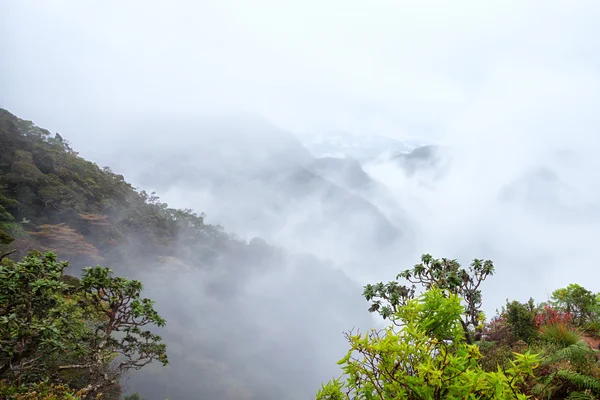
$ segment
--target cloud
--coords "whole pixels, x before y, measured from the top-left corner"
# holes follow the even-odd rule
[[[572,65],[564,66],[566,74],[579,74],[584,68],[598,69],[598,29],[595,24],[600,8],[593,0],[568,3],[560,1],[493,1],[484,3],[468,0],[450,3],[442,1],[306,1],[278,2],[271,0],[252,2],[230,0],[216,3],[207,1],[158,3],[136,2],[105,2],[99,5],[69,1],[45,3],[23,1],[5,4],[4,36],[11,39],[2,47],[7,62],[2,66],[3,102],[19,114],[39,115],[44,125],[69,129],[72,137],[80,130],[54,116],[62,108],[83,119],[95,116],[145,114],[158,111],[167,114],[200,109],[206,104],[217,103],[249,109],[262,114],[284,128],[299,131],[341,129],[355,132],[400,135],[418,130],[437,136],[464,107],[469,107],[493,79],[499,64],[511,63],[515,70],[547,68],[568,60]]]
[[[528,295],[544,301],[551,291],[572,282],[578,282],[598,291],[591,278],[596,276],[595,267],[587,261],[594,256],[593,238],[600,234],[598,215],[600,200],[600,187],[594,182],[599,159],[593,154],[600,144],[600,138],[595,131],[600,121],[594,109],[600,102],[598,94],[598,73],[583,67],[574,75],[570,63],[523,68],[516,59],[497,64],[479,96],[447,125],[442,142],[452,147],[450,164],[445,165],[443,179],[435,180],[425,172],[410,180],[392,163],[369,166],[367,170],[377,178],[394,188],[397,197],[420,231],[419,245],[422,250],[467,261],[474,257],[492,258],[497,264],[497,274],[486,287],[486,298],[490,312],[502,304],[504,298],[527,300]],[[502,198],[508,189],[512,193],[508,198]]]

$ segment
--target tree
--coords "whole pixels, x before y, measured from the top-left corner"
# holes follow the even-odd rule
[[[1,203],[0,205],[0,246],[5,245],[11,243],[14,239],[14,237],[10,235],[8,231],[13,224],[14,218],[5,208]]]
[[[10,382],[33,383],[48,379],[68,383],[73,389],[81,389],[88,399],[118,384],[119,377],[127,370],[140,369],[156,359],[164,365],[168,363],[166,348],[160,336],[146,329],[151,326],[163,327],[166,321],[154,310],[152,300],[141,298],[142,284],[138,281],[114,276],[110,269],[98,266],[85,269],[81,280],[73,284],[67,284],[75,278],[66,279],[62,274],[68,263],[58,262],[55,254],[32,252],[19,263],[10,262],[0,265],[0,380],[4,379]]]
[[[80,285],[82,292],[82,303],[92,309],[95,315],[103,315],[102,321],[95,326],[88,340],[88,346],[81,363],[59,366],[60,370],[73,369],[82,369],[88,371],[90,382],[86,390],[93,392],[116,383],[121,375],[128,370],[141,368],[156,360],[164,365],[168,364],[166,346],[159,335],[144,328],[150,325],[164,327],[166,322],[153,308],[153,302],[149,299],[139,297],[143,288],[141,282],[120,277],[114,277],[111,269],[99,267],[85,268]],[[116,362],[112,369],[108,369],[114,359]]]
[[[467,343],[471,343],[476,339],[480,338],[483,327],[484,318],[481,311],[482,299],[480,285],[489,275],[493,275],[494,271],[493,263],[488,260],[474,259],[469,268],[464,270],[456,260],[440,259],[434,259],[430,254],[424,254],[421,258],[421,263],[415,265],[413,269],[406,270],[397,275],[396,279],[403,278],[410,282],[413,286],[401,285],[396,281],[392,281],[386,284],[380,283],[373,285],[366,285],[363,294],[368,301],[373,301],[368,311],[380,313],[384,319],[389,318],[394,319],[399,307],[407,304],[415,295],[415,284],[420,284],[427,290],[435,287],[448,290],[450,293],[458,295],[462,298],[465,305],[464,312],[461,319],[461,323]]]
[[[323,385],[317,396],[317,400],[366,399],[473,399],[477,398],[498,399],[526,399],[523,390],[539,361],[538,356],[527,353],[515,355],[508,368],[491,372],[484,371],[478,361],[481,357],[478,346],[465,343],[461,317],[465,311],[460,298],[448,290],[432,288],[417,298],[406,301],[404,305],[397,307],[395,318],[403,323],[401,327],[393,324],[380,332],[372,330],[367,334],[346,334],[351,348],[340,362],[346,379],[337,379]]]
[[[589,320],[598,307],[598,303],[596,297],[592,292],[577,284],[570,284],[565,288],[557,289],[552,294],[552,304],[562,310],[568,313],[572,313],[574,322],[579,325],[583,324]]]
[[[530,299],[527,303],[521,303],[517,301],[507,302],[501,314],[505,322],[511,329],[512,337],[512,341],[517,341],[522,340],[528,343],[533,338],[534,338],[537,331],[535,323],[536,311],[534,300]]]
[[[39,254],[33,253],[21,262],[0,265],[0,379],[4,378],[26,380],[29,373],[38,372],[42,356],[52,356],[66,345],[67,340],[74,339],[66,328],[70,326],[72,321],[65,315],[60,312],[63,301],[62,296],[68,286],[59,280],[67,264],[57,262],[56,257],[49,252],[43,259]]]
[[[139,394],[137,393],[133,393],[135,394],[125,396],[123,399],[124,400],[143,400]]]

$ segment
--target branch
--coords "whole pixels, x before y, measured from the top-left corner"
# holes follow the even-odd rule
[[[8,252],[4,254],[0,255],[0,261],[1,261],[6,257],[7,257],[12,254],[16,252],[17,250],[15,249],[13,250]]]
[[[72,364],[74,365],[70,365],[60,366],[58,368],[59,370],[70,369],[81,369],[94,367],[94,364]]]

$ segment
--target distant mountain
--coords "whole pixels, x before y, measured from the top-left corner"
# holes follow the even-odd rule
[[[348,158],[323,157],[317,158],[309,165],[309,169],[318,175],[343,188],[359,193],[363,192],[372,188],[373,182],[371,178],[362,168],[361,164],[356,159]]]
[[[498,198],[501,202],[507,205],[522,207],[531,215],[535,215],[546,220],[551,217],[554,221],[558,219],[571,222],[580,221],[598,221],[600,217],[600,208],[598,202],[590,202],[579,198],[576,190],[564,180],[556,170],[545,166],[540,166],[523,171],[507,184],[500,188]]]
[[[444,146],[434,145],[427,145],[416,147],[411,152],[398,153],[391,157],[391,160],[395,162],[399,166],[410,176],[420,172],[432,173],[435,177],[439,178],[444,175],[444,169],[448,166],[451,161],[452,153],[450,148]]]
[[[214,222],[218,222],[245,238],[259,236],[294,251],[308,251],[318,256],[344,261],[354,258],[361,250],[391,248],[403,235],[403,228],[392,224],[378,208],[366,199],[358,189],[362,184],[366,190],[370,180],[357,161],[316,158],[292,135],[258,118],[239,117],[234,115],[175,121],[148,121],[123,128],[124,144],[118,149],[110,148],[110,162],[145,187],[151,187],[166,195],[168,199],[177,199],[180,206],[204,209]]]
[[[545,167],[539,167],[526,172],[522,174],[507,185],[502,188],[499,195],[499,199],[505,202],[519,202],[535,208],[542,206],[557,206],[561,204],[560,195],[561,188],[564,189],[565,184],[562,183],[556,171]]]
[[[422,141],[410,139],[404,140],[400,140],[378,135],[354,135],[346,133],[334,133],[336,134],[310,135],[310,134],[299,136],[299,139],[306,148],[316,157],[352,158],[361,162],[376,159],[383,156],[406,152],[410,151],[418,146],[423,145]]]

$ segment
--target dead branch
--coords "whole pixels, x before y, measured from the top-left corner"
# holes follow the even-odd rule
[[[14,249],[16,250],[12,250],[4,254],[0,255],[0,262],[6,257],[7,257],[12,254],[16,252],[18,250]]]

